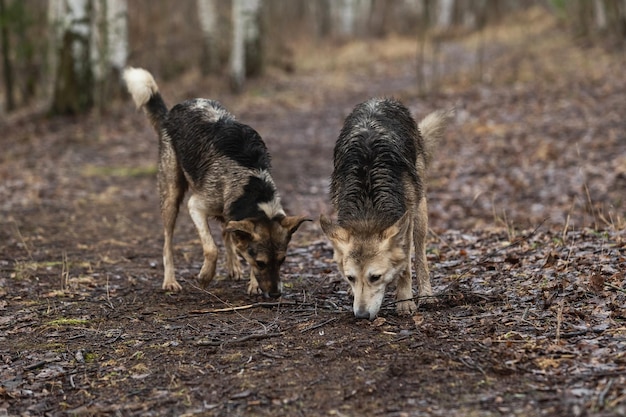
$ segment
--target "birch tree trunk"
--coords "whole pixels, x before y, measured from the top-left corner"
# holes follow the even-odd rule
[[[332,0],[331,4],[333,8],[337,28],[336,32],[340,37],[349,38],[367,31],[367,21],[371,19],[371,11],[373,6],[372,0]]]
[[[90,19],[90,2],[86,0],[49,0],[48,19],[52,31],[50,61],[52,73],[52,98],[49,110],[53,114],[74,114],[86,111],[93,105],[93,75],[91,66],[90,47],[91,30]]]
[[[606,30],[608,25],[607,20],[607,16],[604,4],[602,0],[593,0],[594,11],[595,21],[595,26],[598,30],[602,31]]]
[[[257,75],[262,71],[262,52],[261,45],[260,12],[261,0],[233,0],[233,41],[231,49],[230,68],[231,85],[234,91],[241,91],[246,77]]]
[[[437,0],[437,18],[436,25],[437,29],[444,30],[448,29],[452,26],[454,13],[453,15],[455,3],[454,0]]]
[[[217,0],[197,0],[198,15],[204,43],[202,56],[200,64],[201,70],[203,74],[214,74],[218,72],[220,68],[219,57],[219,50],[217,41],[218,37]]]
[[[94,76],[95,100],[99,108],[103,108],[111,98],[120,94],[122,90],[121,84],[117,82],[120,78],[122,70],[126,66],[129,51],[128,38],[128,13],[126,0],[96,0],[92,2],[93,7],[92,12],[93,17],[92,34],[90,45],[92,71]]]
[[[339,22],[339,33],[341,36],[345,36],[349,37],[354,35],[355,30],[356,12],[357,0],[342,0],[335,4],[337,4],[339,8],[338,12]]]

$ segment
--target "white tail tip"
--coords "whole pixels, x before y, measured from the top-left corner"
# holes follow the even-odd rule
[[[146,70],[139,68],[127,67],[124,71],[122,76],[133,99],[137,107],[140,108],[144,106],[149,100],[152,95],[158,92],[158,87],[152,75]]]

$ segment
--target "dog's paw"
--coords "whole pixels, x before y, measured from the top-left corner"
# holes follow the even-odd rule
[[[199,282],[202,288],[206,288],[210,284],[213,279],[215,275],[215,271],[216,267],[215,263],[209,263],[205,262],[203,265],[198,277]]]
[[[238,268],[229,268],[229,277],[234,280],[241,280],[243,277],[243,272],[241,268],[240,267]]]
[[[411,315],[417,312],[417,306],[415,302],[411,300],[404,300],[406,301],[401,301],[397,303],[397,305],[396,309],[398,314],[401,315]]]
[[[248,287],[247,291],[249,295],[255,295],[260,294],[263,292],[260,288],[256,279],[251,279],[248,284]]]
[[[163,284],[162,285],[162,289],[168,291],[172,291],[177,292],[182,290],[182,286],[174,279],[169,279],[171,280],[164,280]]]

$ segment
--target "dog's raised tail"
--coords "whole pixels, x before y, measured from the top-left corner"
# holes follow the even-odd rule
[[[451,122],[455,114],[455,109],[452,108],[447,110],[441,110],[430,113],[419,122],[418,126],[425,143],[425,154],[427,166],[430,165],[435,151],[444,134],[447,127]]]
[[[132,97],[138,109],[143,108],[148,116],[154,127],[158,131],[160,127],[160,122],[166,115],[168,111],[164,101],[160,93],[157,85],[152,75],[146,70],[139,68],[127,67],[124,71],[122,76]]]

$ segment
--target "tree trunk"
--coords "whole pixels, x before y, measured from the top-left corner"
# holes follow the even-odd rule
[[[338,10],[339,26],[339,34],[343,37],[349,37],[353,36],[355,31],[356,11],[356,0],[342,0],[335,4],[337,4],[339,8]]]
[[[247,76],[254,76],[260,74],[262,70],[262,56],[260,22],[260,0],[233,0],[233,42],[231,48],[230,73],[232,90],[237,92],[241,91],[245,80]]]
[[[436,25],[437,29],[443,30],[447,30],[452,26],[454,14],[454,8],[455,4],[454,0],[438,0],[437,5],[437,21]]]
[[[595,28],[601,31],[606,30],[608,25],[607,20],[607,16],[605,6],[602,0],[593,0],[595,23]]]
[[[51,40],[54,70],[52,100],[49,111],[53,114],[75,114],[85,112],[93,106],[93,75],[91,66],[90,47],[91,30],[90,21],[90,2],[86,0],[50,0],[49,7],[49,23],[53,29],[55,38]]]
[[[0,0],[0,17],[2,18],[1,25],[1,33],[0,31],[2,50],[2,58],[4,77],[4,81],[6,92],[6,112],[14,111],[15,107],[13,73],[13,68],[11,64],[10,55],[11,55],[8,23],[9,21],[5,4],[5,0]]]
[[[103,109],[112,98],[120,95],[122,91],[122,85],[117,81],[121,78],[121,73],[127,62],[129,48],[128,43],[128,13],[126,0],[94,0],[92,13],[93,17],[92,34],[90,45],[92,69],[94,77],[94,88],[95,100],[99,108]]]
[[[204,43],[203,45],[202,54],[200,65],[203,74],[214,74],[219,72],[220,68],[218,42],[217,44],[218,36],[217,4],[216,0],[197,0],[198,15]]]

